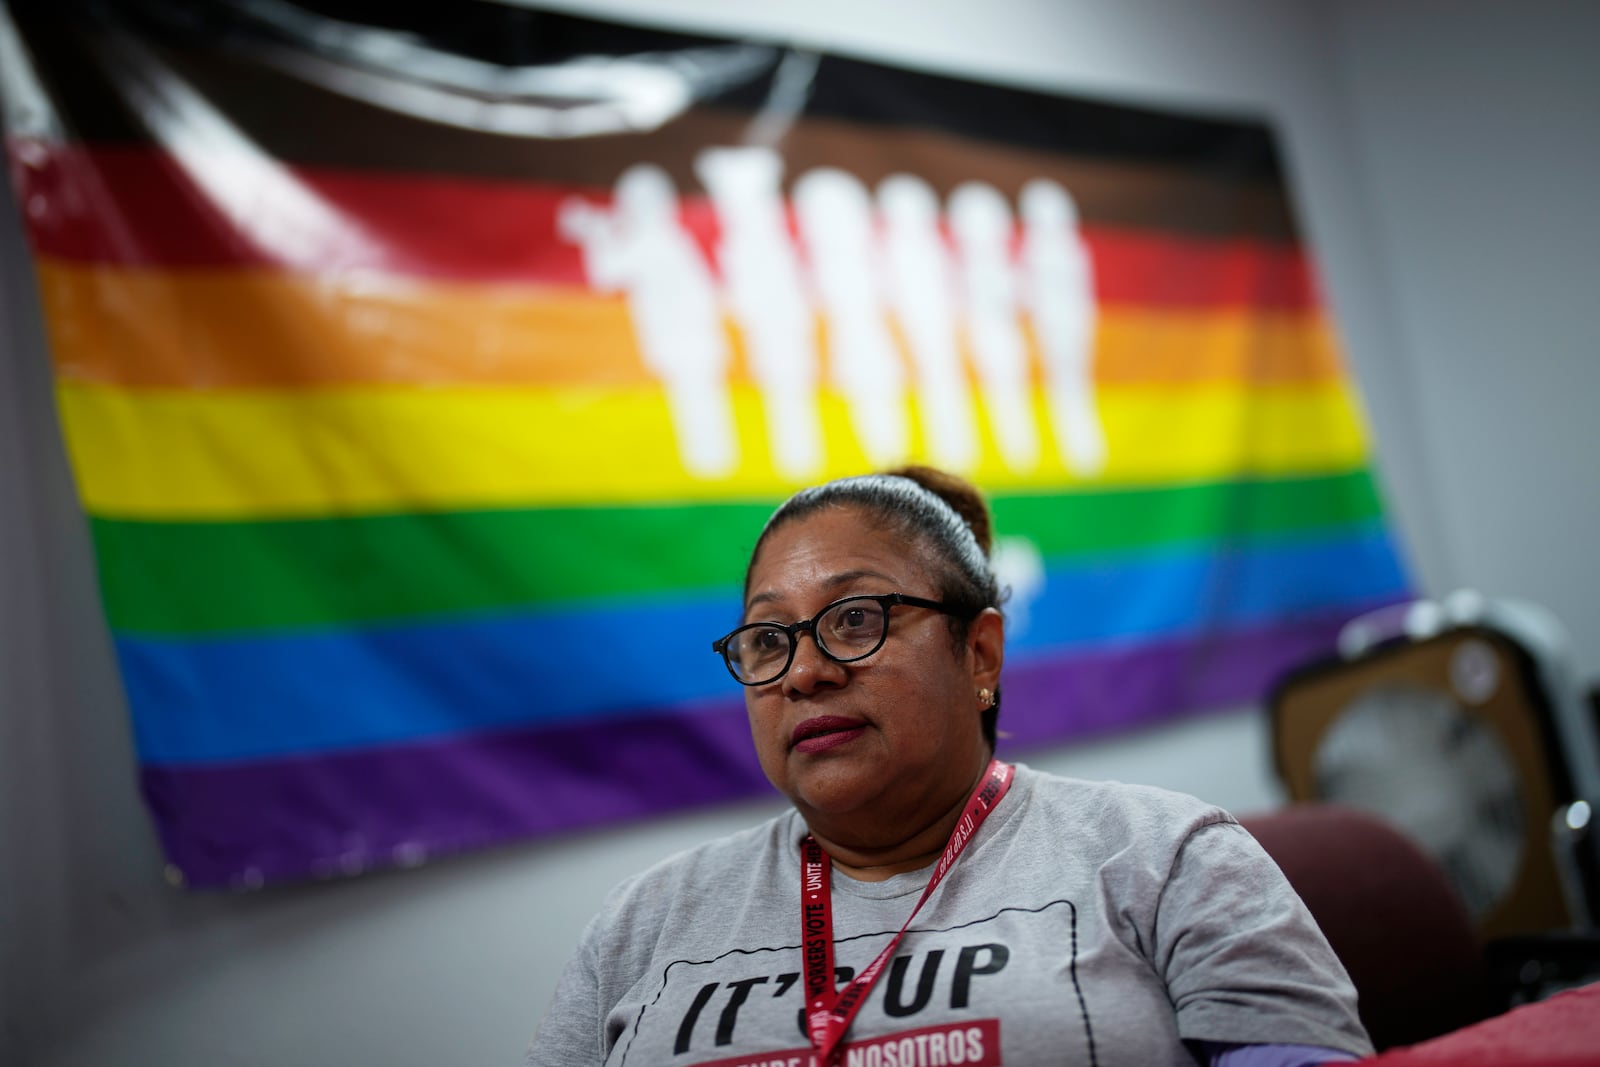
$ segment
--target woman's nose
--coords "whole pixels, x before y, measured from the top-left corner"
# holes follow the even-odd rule
[[[818,645],[812,633],[796,634],[796,647],[793,660],[788,671],[781,680],[785,695],[792,696],[806,695],[819,689],[842,686],[849,679],[846,666],[826,655]]]

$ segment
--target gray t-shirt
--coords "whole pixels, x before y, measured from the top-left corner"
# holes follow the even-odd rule
[[[943,1067],[947,1065],[1193,1065],[1183,1040],[1303,1044],[1370,1053],[1348,977],[1299,899],[1253,838],[1226,813],[1187,796],[1152,788],[1060,778],[1018,766],[1015,783],[914,922],[846,1035],[845,1067]],[[670,858],[616,887],[584,933],[526,1058],[527,1067],[806,1067],[810,1057],[802,1012],[799,849],[806,824],[792,811],[759,826]],[[873,883],[832,875],[836,965],[842,982],[867,965],[901,928],[928,880],[928,869]]]

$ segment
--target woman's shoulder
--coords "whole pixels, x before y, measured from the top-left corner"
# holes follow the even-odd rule
[[[1125,840],[1129,838],[1162,839],[1178,844],[1198,830],[1215,825],[1237,826],[1235,818],[1222,808],[1185,793],[1154,786],[1108,780],[1093,780],[1071,777],[1017,765],[1017,782],[1025,787],[1030,809],[1045,819],[1074,828],[1075,835],[1093,827],[1112,840]]]
[[[611,892],[608,903],[614,906],[630,899],[640,898],[660,901],[681,893],[714,888],[725,894],[729,885],[759,875],[778,860],[779,854],[795,831],[797,814],[790,809],[755,825],[699,844],[667,856],[619,883]]]

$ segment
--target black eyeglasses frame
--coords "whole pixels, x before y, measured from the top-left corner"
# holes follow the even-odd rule
[[[749,687],[772,684],[786,675],[792,666],[798,647],[798,634],[808,632],[819,651],[829,659],[839,663],[853,663],[872,656],[881,649],[887,641],[890,627],[890,608],[901,605],[924,608],[952,616],[970,619],[977,614],[972,609],[943,602],[896,592],[884,594],[856,594],[838,599],[825,606],[810,618],[786,625],[772,622],[751,622],[736,628],[723,637],[712,642],[712,650],[720,655],[731,676],[742,685]],[[825,615],[846,603],[868,600],[878,603],[884,614],[883,630],[878,641],[871,649],[858,655],[844,657],[834,654],[816,635],[816,624]],[[781,630],[787,635],[789,646],[788,655],[781,669],[771,677],[756,681],[745,681],[737,672],[729,652],[729,645],[741,632],[755,629]]]

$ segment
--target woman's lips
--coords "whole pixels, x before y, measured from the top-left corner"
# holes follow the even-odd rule
[[[791,735],[793,751],[808,753],[820,752],[849,742],[865,731],[867,725],[859,720],[835,716],[823,716],[806,720],[797,725]]]

